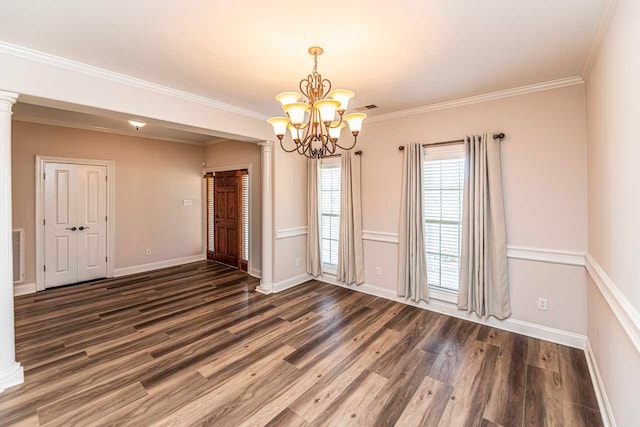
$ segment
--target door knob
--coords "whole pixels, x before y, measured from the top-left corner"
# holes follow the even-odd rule
[[[89,227],[80,226],[79,229],[80,231],[91,228]]]
[[[74,226],[75,227],[67,227],[66,230],[75,231],[78,229]]]

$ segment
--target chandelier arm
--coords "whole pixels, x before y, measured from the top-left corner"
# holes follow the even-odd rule
[[[357,136],[354,136],[353,144],[348,148],[343,147],[336,142],[336,146],[337,146],[343,150],[350,150],[354,148],[357,142]]]
[[[280,143],[281,147],[285,152],[290,153],[297,150],[297,145],[299,144],[296,144],[296,147],[290,150],[289,150],[285,148],[283,143],[283,139],[280,139]],[[295,144],[295,141],[294,142]]]
[[[324,99],[328,94],[331,90],[332,85],[330,80],[328,79],[323,79],[322,82],[323,85],[325,81],[326,82],[328,87],[326,91],[322,95],[322,99]]]

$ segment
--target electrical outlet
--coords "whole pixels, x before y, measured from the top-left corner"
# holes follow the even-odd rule
[[[296,258],[296,266],[300,266],[301,264],[301,260],[300,258]]]
[[[190,199],[186,199],[184,200],[183,201],[183,206],[191,206],[192,204],[192,200]]]
[[[151,249],[149,248],[148,247],[145,251],[145,255],[147,256],[151,255]]]
[[[381,276],[382,274],[382,270],[381,266],[377,266],[376,269],[376,274],[377,276]]]
[[[547,300],[546,298],[539,298],[538,301],[538,309],[546,311],[548,307]]]

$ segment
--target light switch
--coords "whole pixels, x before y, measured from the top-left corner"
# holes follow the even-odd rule
[[[187,199],[183,200],[183,205],[186,206],[191,206],[192,204],[192,200],[190,199]]]

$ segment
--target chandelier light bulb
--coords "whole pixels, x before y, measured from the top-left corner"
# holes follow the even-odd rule
[[[289,104],[298,102],[300,100],[302,96],[300,93],[291,91],[292,92],[283,92],[279,94],[275,97],[276,100],[280,102],[283,107]]]
[[[340,137],[342,129],[345,127],[345,123],[343,123],[335,122],[331,123],[331,127],[328,128],[329,136],[334,140],[338,140]]]
[[[286,132],[287,126],[289,123],[289,119],[286,117],[272,117],[266,121],[273,126],[274,132],[278,138],[282,138]]]
[[[304,124],[305,120],[305,113],[309,111],[310,107],[307,103],[295,102],[283,106],[283,108],[287,113],[292,125],[300,125]]]
[[[366,114],[362,113],[352,113],[344,116],[344,120],[348,122],[350,130],[352,134],[357,135],[361,131],[362,127],[363,121],[367,116]]]
[[[332,99],[325,99],[317,101],[312,105],[320,112],[320,117],[322,122],[331,122],[334,120],[337,109],[340,105],[340,102]]]
[[[349,100],[355,96],[354,92],[344,89],[337,89],[329,92],[328,96],[341,103],[337,110],[343,112],[347,110],[348,106]]]
[[[304,132],[302,129],[298,129],[292,125],[290,123],[286,128],[290,131],[291,137],[294,141],[300,141],[303,137]]]

